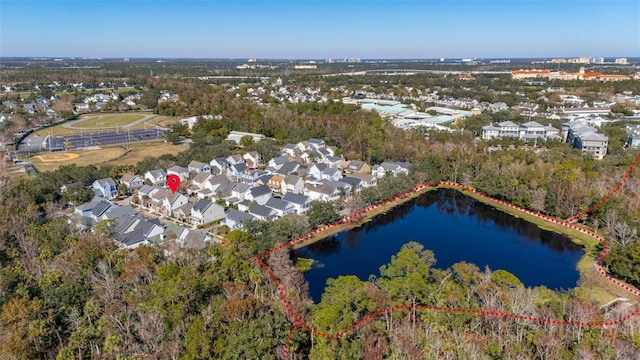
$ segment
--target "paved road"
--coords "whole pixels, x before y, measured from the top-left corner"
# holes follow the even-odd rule
[[[67,122],[62,125],[65,128],[70,129],[87,131],[111,129],[115,128],[115,126],[101,127],[94,127],[88,128],[73,126],[78,123],[82,122],[102,116],[103,115],[95,115],[76,120],[72,120],[74,121]],[[142,118],[128,124],[119,126],[120,129],[126,129],[148,120],[152,118],[158,116],[153,114],[151,115],[146,115]]]

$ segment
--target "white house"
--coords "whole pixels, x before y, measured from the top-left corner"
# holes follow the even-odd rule
[[[99,179],[94,181],[92,185],[92,189],[97,190],[101,195],[103,197],[110,200],[117,196],[117,187],[113,179],[109,178],[105,178],[103,179]]]
[[[277,217],[283,217],[288,214],[293,213],[295,210],[292,204],[284,200],[272,197],[265,203],[265,206],[275,211]]]
[[[409,173],[410,163],[392,162],[385,162],[381,164],[374,166],[372,170],[372,174],[376,176],[377,178],[381,178],[385,176],[387,172],[391,173],[394,176],[398,176],[396,175],[403,174],[408,175]]]
[[[309,197],[304,195],[297,194],[291,193],[286,193],[282,199],[283,200],[289,202],[293,207],[294,212],[298,214],[302,214],[306,212],[309,208],[311,201]]]
[[[275,219],[277,216],[275,211],[270,208],[263,205],[258,204],[254,203],[249,206],[248,214],[249,214],[258,219],[263,221]]]
[[[340,192],[337,188],[327,185],[318,185],[306,184],[305,187],[304,193],[309,197],[311,201],[317,200],[326,202],[329,201],[334,201],[338,200],[340,196]]]
[[[205,186],[204,185],[209,179],[213,178],[213,175],[209,172],[199,172],[192,180],[192,185],[194,185],[200,189],[201,189]]]
[[[220,169],[220,173],[226,172],[227,167],[228,169],[229,164],[224,157],[218,157],[216,158],[215,158],[210,161],[210,165],[213,169],[213,167]]]
[[[178,192],[174,193],[167,191],[162,201],[162,205],[164,212],[168,215],[172,215],[173,211],[180,207],[184,205],[188,202],[188,198],[184,195]]]
[[[245,199],[251,201],[255,202],[263,206],[271,196],[271,191],[269,187],[265,185],[262,185],[251,188],[245,196]]]
[[[228,209],[225,215],[225,219],[222,223],[227,226],[231,229],[243,229],[246,222],[256,220],[255,216],[236,210],[232,209]]]
[[[223,207],[210,201],[198,199],[191,210],[190,220],[195,224],[200,225],[222,219],[226,216]]]
[[[349,177],[355,178],[361,180],[363,189],[364,188],[377,186],[377,177],[371,174],[365,173],[354,172],[349,175]]]
[[[258,152],[254,151],[244,153],[243,158],[249,168],[254,169],[261,165],[262,165],[262,158],[261,156]]]
[[[189,173],[194,172],[200,174],[198,173],[205,172],[210,172],[211,168],[210,164],[203,163],[203,162],[196,161],[192,161],[188,164],[187,169]]]
[[[166,172],[162,169],[154,169],[156,170],[152,170],[145,172],[144,177],[145,179],[150,181],[153,185],[162,186],[166,186]]]
[[[167,169],[167,176],[171,175],[175,175],[179,177],[181,181],[183,181],[189,178],[189,172],[186,168],[179,166],[176,165],[171,167]]]
[[[120,183],[125,185],[129,191],[133,191],[133,190],[141,188],[144,184],[144,179],[132,174],[124,174],[120,179]]]
[[[284,194],[288,193],[301,194],[304,192],[304,180],[300,176],[294,175],[287,175],[284,179],[284,186],[281,191]]]
[[[225,158],[225,159],[230,166],[238,164],[245,164],[245,160],[240,155],[234,154],[235,155],[230,155]]]

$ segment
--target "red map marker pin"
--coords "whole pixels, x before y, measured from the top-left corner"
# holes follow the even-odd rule
[[[180,183],[180,177],[174,174],[170,174],[172,175],[167,176],[167,184],[170,189],[171,189],[172,193],[175,193]]]

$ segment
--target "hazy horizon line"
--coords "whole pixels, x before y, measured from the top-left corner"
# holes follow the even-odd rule
[[[173,56],[48,56],[42,56],[21,55],[17,56],[0,56],[0,59],[77,59],[87,60],[128,59],[156,59],[160,60],[164,59],[175,60],[253,60],[257,61],[264,60],[310,60],[314,61],[319,60],[349,60],[358,59],[362,61],[369,60],[438,60],[442,59],[449,60],[460,60],[464,59],[479,60],[495,60],[530,59],[572,59],[586,57],[592,58],[596,57],[601,58],[617,58],[640,59],[640,56],[617,55],[583,56],[530,56],[500,57],[369,57],[365,58],[355,57],[257,57],[191,57],[187,56],[183,57]]]

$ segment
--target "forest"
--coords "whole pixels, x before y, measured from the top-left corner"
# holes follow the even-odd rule
[[[374,163],[389,160],[412,162],[410,176],[382,181],[377,188],[360,193],[360,201],[369,205],[427,181],[455,181],[525,208],[563,219],[576,215],[603,199],[622,179],[639,152],[624,149],[597,162],[560,143],[537,152],[522,144],[490,151],[488,143],[475,141],[471,133],[422,133],[399,130],[372,113],[336,102],[259,107],[230,95],[226,90],[194,81],[173,79],[148,79],[148,87],[176,91],[185,102],[176,114],[222,114],[222,120],[200,122],[189,135],[193,143],[185,153],[145,159],[135,167],[66,167],[28,179],[12,179],[0,175],[0,223],[12,225],[0,227],[0,358],[27,359],[139,359],[282,358],[303,359],[433,359],[481,358],[486,359],[633,359],[640,351],[640,322],[637,316],[612,327],[565,326],[517,319],[416,309],[405,309],[383,314],[339,338],[329,340],[298,327],[285,350],[291,329],[295,322],[282,303],[277,289],[262,268],[251,260],[256,255],[336,219],[336,208],[317,205],[307,216],[290,216],[276,221],[250,223],[246,230],[229,232],[225,246],[213,245],[201,251],[177,248],[141,247],[131,251],[118,250],[107,227],[99,228],[94,232],[80,232],[61,214],[74,200],[58,195],[59,184],[77,181],[89,186],[94,179],[132,171],[140,173],[158,166],[184,165],[191,160],[206,161],[238,150],[223,139],[230,130],[256,131],[274,138],[275,142],[248,144],[268,157],[282,144],[317,137],[340,148],[346,159],[359,159]],[[432,252],[415,243],[407,243],[373,278],[363,281],[349,275],[332,280],[317,305],[310,300],[304,280],[285,251],[273,252],[264,259],[284,289],[292,308],[318,331],[335,334],[378,309],[399,305],[414,305],[484,309],[569,321],[587,322],[611,321],[624,316],[635,308],[603,311],[588,291],[579,287],[559,293],[542,287],[526,289],[515,276],[462,262],[441,270]],[[640,170],[634,169],[624,186],[610,200],[578,221],[605,236],[612,248],[604,263],[610,275],[640,287],[640,243],[637,232],[640,227]]]

